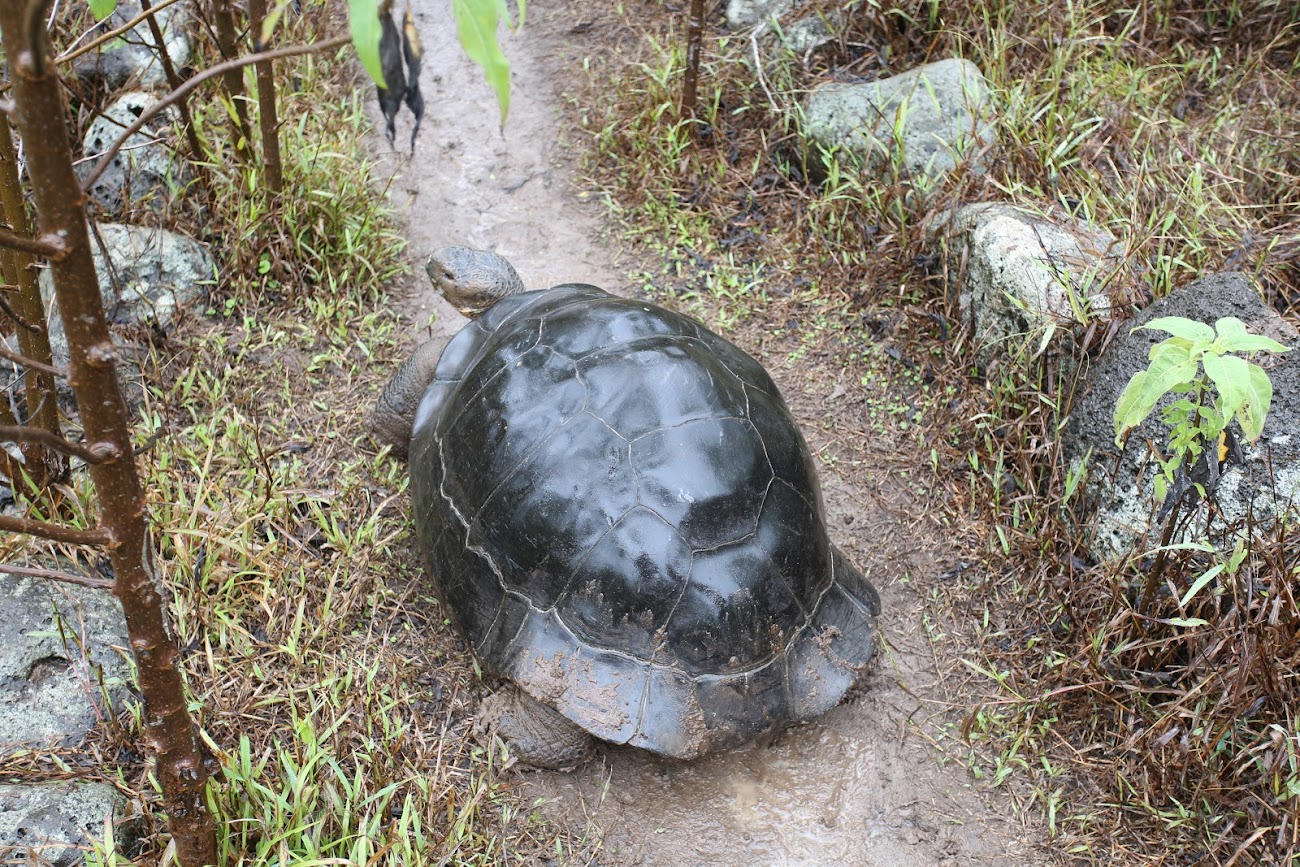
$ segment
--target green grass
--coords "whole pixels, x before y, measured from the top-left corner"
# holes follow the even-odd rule
[[[214,765],[209,803],[219,818],[220,853],[228,864],[483,865],[535,863],[545,855],[570,863],[588,859],[590,846],[549,827],[511,793],[501,774],[503,756],[481,745],[470,729],[482,680],[468,652],[449,628],[414,541],[407,508],[405,468],[370,441],[365,420],[385,377],[399,364],[408,325],[385,295],[385,282],[407,270],[404,241],[366,154],[369,126],[363,105],[373,90],[356,84],[354,61],[345,53],[278,63],[286,195],[269,195],[259,165],[242,165],[229,153],[209,164],[210,210],[201,224],[179,227],[210,240],[221,272],[208,309],[194,312],[147,368],[147,390],[136,435],[175,636],[183,650],[191,707]],[[132,798],[144,810],[143,838],[127,858],[111,834],[98,843],[91,864],[155,863],[166,847],[165,820],[153,811],[159,793],[141,746],[140,707],[91,737],[83,754],[34,751],[6,761],[6,776],[37,779],[79,763]],[[194,102],[196,125],[218,151],[229,142],[228,108],[219,101]],[[62,517],[93,524],[94,497],[83,472],[60,490]],[[40,558],[58,546],[5,539],[2,554]],[[286,38],[311,39],[315,18],[308,14]]]
[[[1069,213],[1121,238],[1123,266],[1106,288],[1121,306],[1161,296],[1210,270],[1237,269],[1250,273],[1276,308],[1295,316],[1300,298],[1300,9],[1284,2],[1126,4],[1107,0],[937,3],[872,0],[851,4],[848,31],[804,67],[797,57],[771,58],[756,77],[748,39],[711,32],[702,55],[697,146],[677,113],[685,36],[683,15],[639,13],[603,24],[641,32],[640,51],[589,62],[593,76],[572,99],[591,146],[588,169],[630,237],[665,268],[644,274],[643,287],[745,340],[781,347],[789,376],[827,349],[863,388],[872,465],[930,466],[929,508],[944,508],[985,568],[957,591],[1000,613],[999,627],[978,624],[972,688],[985,695],[966,719],[972,771],[1000,785],[1026,786],[1060,849],[1104,863],[1282,863],[1300,852],[1291,841],[1300,810],[1294,677],[1300,663],[1289,600],[1295,569],[1294,535],[1256,546],[1234,575],[1221,575],[1191,602],[1206,625],[1189,628],[1157,624],[1135,610],[1130,588],[1142,585],[1142,560],[1107,569],[1080,559],[1082,469],[1064,466],[1056,442],[1078,385],[1072,360],[1097,347],[1084,328],[1028,336],[985,372],[960,328],[946,268],[926,238],[926,223],[943,208],[971,201],[1009,201],[1037,213]],[[986,176],[958,173],[920,210],[907,182],[883,182],[804,145],[799,104],[805,91],[832,77],[876,77],[956,54],[979,64],[995,93],[999,146]],[[1173,601],[1214,563],[1203,553],[1184,552],[1173,567]],[[1195,617],[1162,601],[1158,618]]]

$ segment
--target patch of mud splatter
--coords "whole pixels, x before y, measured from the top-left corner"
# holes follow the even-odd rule
[[[959,664],[927,641],[923,604],[912,587],[927,587],[943,568],[942,529],[914,512],[887,469],[843,463],[832,472],[821,468],[831,538],[860,566],[882,594],[881,632],[886,644],[864,686],[825,717],[734,752],[687,764],[663,761],[631,749],[606,747],[577,773],[523,773],[515,784],[523,797],[544,799],[545,816],[602,842],[601,863],[621,865],[860,865],[866,867],[1033,865],[1043,861],[1005,794],[986,791],[932,745],[949,712],[944,680]],[[502,137],[492,93],[458,48],[447,0],[412,0],[427,49],[422,84],[430,112],[415,156],[384,157],[395,177],[389,193],[405,211],[413,255],[422,261],[433,248],[453,242],[493,249],[511,258],[530,288],[575,280],[626,292],[618,262],[599,238],[599,215],[570,184],[569,155],[557,142],[558,116],[555,82],[572,73],[557,67],[557,42],[574,23],[560,0],[534,0],[525,32],[504,38],[513,65],[511,114]],[[744,346],[770,367],[817,452],[825,431],[826,397],[813,393],[836,378],[803,370],[797,380],[778,369],[780,356],[752,343]],[[413,342],[429,332],[455,333],[466,321],[432,293],[421,273],[406,287]],[[855,436],[849,420],[834,420],[831,436]],[[376,135],[375,152],[389,152]]]

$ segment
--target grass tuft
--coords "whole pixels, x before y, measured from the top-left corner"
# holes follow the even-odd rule
[[[787,382],[811,362],[832,359],[863,398],[827,417],[827,426],[844,431],[825,460],[847,459],[882,469],[931,466],[906,480],[920,507],[944,510],[979,564],[957,588],[937,591],[956,619],[978,593],[980,651],[968,660],[978,693],[964,727],[974,772],[996,784],[1026,786],[1062,849],[1084,861],[1131,864],[1282,863],[1299,855],[1300,730],[1296,721],[1295,528],[1225,563],[1203,550],[1180,551],[1152,611],[1137,611],[1146,557],[1106,569],[1083,558],[1082,472],[1063,465],[1057,433],[1081,384],[1075,362],[1096,351],[1117,322],[1056,329],[1044,354],[1037,334],[985,371],[964,334],[942,262],[929,250],[923,230],[937,212],[961,203],[994,200],[1078,215],[1122,239],[1124,266],[1109,289],[1123,306],[1156,298],[1208,271],[1237,268],[1253,276],[1272,305],[1292,318],[1300,312],[1300,11],[1291,2],[1121,3],[1109,0],[873,2],[811,4],[808,11],[845,24],[837,40],[804,58],[766,53],[759,75],[749,35],[725,33],[718,15],[711,21],[700,76],[700,107],[694,121],[677,115],[685,37],[684,15],[660,10],[612,11],[597,25],[622,35],[619,54],[589,57],[590,78],[571,95],[581,136],[590,143],[589,172],[629,234],[661,267],[642,275],[643,290],[690,310],[747,344],[785,351]],[[957,174],[919,211],[907,181],[880,182],[807,148],[799,128],[799,104],[809,89],[829,80],[875,79],[953,55],[979,64],[995,92],[999,143],[987,175]]]

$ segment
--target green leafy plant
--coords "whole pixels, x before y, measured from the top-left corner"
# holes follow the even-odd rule
[[[1272,398],[1272,384],[1263,368],[1231,353],[1265,351],[1280,353],[1289,349],[1273,339],[1248,332],[1243,322],[1235,317],[1220,318],[1213,328],[1204,323],[1181,317],[1160,317],[1138,328],[1168,332],[1171,336],[1150,348],[1148,369],[1136,372],[1117,400],[1114,418],[1117,445],[1121,445],[1131,430],[1148,418],[1166,393],[1183,395],[1163,409],[1160,417],[1171,429],[1167,456],[1161,460],[1162,475],[1156,479],[1156,494],[1161,500],[1179,468],[1198,459],[1212,443],[1217,448],[1230,422],[1236,420],[1247,440],[1252,442],[1260,436]]]

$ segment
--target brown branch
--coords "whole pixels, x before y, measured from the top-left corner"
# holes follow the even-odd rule
[[[0,346],[0,357],[32,370],[38,371],[66,379],[67,372],[57,367],[47,365]]]
[[[113,144],[101,154],[94,168],[82,182],[83,190],[90,189],[99,178],[129,138],[141,129],[161,111],[183,98],[203,83],[232,69],[238,69],[261,62],[322,51],[348,44],[352,39],[348,36],[342,36],[321,42],[305,45],[291,46],[255,54],[216,65],[191,78],[180,88],[143,111],[139,118],[127,128]]]
[[[73,49],[64,54],[57,57],[55,63],[62,64],[69,62],[104,45],[129,32],[151,15],[179,2],[181,0],[163,0],[157,4],[153,4],[151,9],[144,11],[121,26],[105,33],[80,48]]]
[[[145,704],[143,736],[155,759],[154,766],[178,861],[187,867],[217,863],[215,818],[208,809],[206,795],[208,776],[186,698],[177,642],[170,628],[156,560],[156,542],[151,538],[144,490],[131,453],[130,414],[118,383],[115,353],[102,302],[84,210],[85,195],[75,174],[60,81],[46,60],[46,75],[34,75],[35,65],[24,45],[24,11],[16,0],[0,1],[0,32],[18,111],[18,130],[27,147],[27,171],[41,234],[58,233],[67,243],[69,254],[50,269],[68,340],[70,376],[87,441],[112,443],[121,459],[89,465],[103,528],[92,538],[105,540],[114,571],[114,593],[121,603],[137,670],[137,682]],[[33,528],[12,519],[0,524],[21,531]],[[48,40],[41,39],[37,48],[46,51]]]
[[[79,545],[108,546],[112,541],[112,537],[105,528],[80,529],[45,521],[29,519],[15,516],[0,515],[0,530],[7,530],[15,533],[35,536],[53,541]]]
[[[72,442],[58,435],[42,429],[23,425],[11,426],[0,426],[0,442],[11,442],[15,443],[28,442],[36,443],[64,454],[79,458],[89,464],[97,464],[112,460],[118,456],[117,448],[113,444],[104,442],[87,445]]]
[[[283,178],[281,152],[279,145],[275,90],[272,61],[256,63],[256,80],[259,110],[259,120],[263,149],[263,158],[267,188],[274,195],[279,195],[283,190]],[[250,26],[255,34],[260,34],[266,14],[266,0],[248,0],[248,11]],[[260,50],[264,47],[257,43],[254,48]]]
[[[684,75],[680,111],[680,119],[694,119],[697,111],[697,86],[703,29],[704,9],[703,0],[692,0],[687,22],[687,40],[686,67]],[[698,142],[698,124],[691,124],[690,131],[692,140]]]
[[[241,160],[248,162],[252,160],[252,133],[248,118],[243,75],[238,69],[230,69],[222,75],[227,96],[235,112],[234,150]],[[231,0],[213,0],[212,6],[215,29],[215,40],[223,61],[234,60],[238,54],[236,29]]]
[[[10,318],[19,328],[30,333],[43,333],[44,329],[42,325],[33,322],[29,322],[12,308],[7,301],[4,293],[0,293],[0,311]]]
[[[178,103],[183,129],[189,145],[194,169],[205,194],[210,198],[210,186],[207,170],[203,163],[209,157],[199,138],[189,108],[188,101],[182,98]],[[147,19],[150,32],[156,44],[157,57],[169,86],[173,91],[178,89],[182,83],[175,69],[167,49],[165,40],[156,16],[150,14]],[[149,0],[140,0],[142,10],[147,15],[153,8]]]
[[[28,60],[31,70],[36,77],[43,77],[46,73],[46,53],[44,49],[46,38],[45,19],[49,9],[55,0],[29,0],[24,11],[23,31],[25,38],[24,46],[30,53]]]
[[[24,576],[46,578],[86,587],[109,590],[113,589],[113,582],[108,580],[95,578],[54,570],[32,567],[19,566],[12,564],[0,564],[0,572]]]
[[[54,260],[66,255],[67,251],[66,245],[56,240],[45,238],[30,238],[13,232],[0,226],[0,246],[38,255]]]
[[[19,326],[16,336],[17,349],[28,370],[23,377],[23,393],[28,409],[28,424],[56,435],[60,433],[57,402],[57,388],[43,300],[31,256],[18,250],[0,251],[0,266],[7,280],[16,285],[12,308],[3,297],[0,304]],[[22,189],[19,163],[8,119],[0,119],[0,201],[6,227],[26,235],[32,234],[25,197]],[[30,442],[22,450],[26,466],[26,479],[39,488],[64,475],[67,462],[56,452],[50,452]]]

